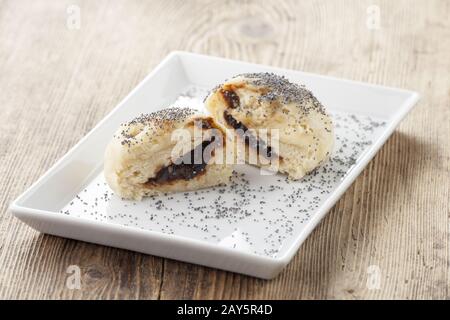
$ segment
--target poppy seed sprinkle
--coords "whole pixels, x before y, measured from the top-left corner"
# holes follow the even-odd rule
[[[385,125],[383,121],[365,116],[341,113],[332,113],[336,134],[335,150],[329,156],[329,160],[299,181],[292,181],[281,175],[261,176],[259,169],[249,166],[238,166],[233,174],[229,185],[199,190],[194,192],[172,193],[149,197],[140,202],[123,200],[111,191],[100,174],[61,209],[61,214],[79,217],[152,231],[190,238],[268,257],[278,257],[286,251],[290,243],[315,214],[327,198],[341,182],[343,178],[351,172],[361,155],[371,144]],[[182,96],[178,104],[189,104],[190,99],[196,103],[202,102],[198,97],[204,95],[205,91],[198,89],[195,96]],[[146,121],[144,117],[137,121]]]

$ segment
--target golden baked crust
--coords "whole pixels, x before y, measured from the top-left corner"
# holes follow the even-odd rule
[[[237,137],[247,161],[252,154],[261,155],[261,151],[269,156],[277,155],[271,159],[271,166],[259,162],[253,164],[265,167],[273,167],[276,163],[276,170],[288,174],[289,178],[298,179],[315,168],[328,158],[331,152],[334,140],[333,125],[323,106],[310,91],[303,86],[290,82],[286,78],[270,73],[250,73],[239,75],[214,88],[205,100],[206,106],[215,119],[227,128],[248,132],[255,131],[258,141],[254,138],[244,137],[240,133]],[[268,130],[267,138],[258,134],[263,130]],[[276,145],[271,145],[275,134],[278,136]]]
[[[201,114],[192,109],[171,107],[157,112],[142,115],[120,126],[106,150],[104,171],[106,180],[111,188],[119,195],[125,198],[140,199],[144,196],[167,192],[184,191],[197,189],[228,182],[232,171],[232,167],[223,163],[216,163],[215,159],[222,153],[226,145],[225,133],[221,127],[212,117]],[[204,150],[210,150],[209,155]]]

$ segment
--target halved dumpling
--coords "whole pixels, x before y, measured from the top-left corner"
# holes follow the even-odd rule
[[[247,163],[287,174],[291,179],[298,179],[316,168],[330,156],[334,142],[334,133],[332,121],[322,104],[316,99],[312,93],[303,86],[290,82],[284,77],[269,73],[250,73],[237,76],[213,89],[205,101],[206,107],[217,121],[224,126],[234,131],[239,148]]]
[[[121,126],[106,149],[104,170],[106,181],[116,194],[124,198],[133,199],[140,199],[145,196],[169,192],[188,191],[212,186],[228,182],[232,173],[232,166],[226,163],[224,154],[227,141],[223,130],[212,117],[204,115],[192,109],[172,107],[160,111],[140,116]]]

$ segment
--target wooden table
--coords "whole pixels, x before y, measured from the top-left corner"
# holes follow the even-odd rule
[[[364,298],[450,298],[449,244],[450,154],[450,4],[448,0],[361,1],[165,1],[0,0],[0,276],[0,298],[106,298],[148,299],[197,298],[353,299]],[[8,204],[29,186],[115,106],[171,50],[185,50],[415,90],[422,94],[422,99],[352,186],[303,245],[293,260],[276,279],[268,281],[147,255],[39,234],[7,213]],[[81,289],[71,289],[67,285],[69,265],[78,265],[81,271]],[[78,8],[81,20],[76,21]]]

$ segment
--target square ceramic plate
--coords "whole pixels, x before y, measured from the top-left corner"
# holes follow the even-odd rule
[[[31,187],[10,205],[10,210],[18,218],[40,232],[161,256],[264,278],[271,278],[277,275],[295,254],[304,240],[350,185],[391,134],[401,120],[418,100],[418,94],[414,92],[241,62],[175,51],[163,60],[117,107]],[[105,183],[102,170],[104,150],[119,124],[143,113],[155,111],[173,104],[203,109],[202,101],[208,90],[228,78],[243,72],[273,72],[287,77],[292,81],[305,84],[327,108],[332,115],[336,129],[336,146],[330,161],[300,181],[293,182],[280,175],[261,176],[258,169],[247,166],[237,167],[230,185],[191,192],[148,198],[141,202],[125,201],[114,195]]]

